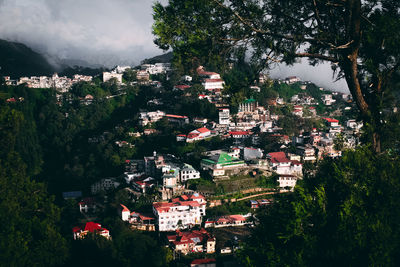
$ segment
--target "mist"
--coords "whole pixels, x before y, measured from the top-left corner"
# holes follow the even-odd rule
[[[303,59],[298,62],[292,66],[289,66],[285,64],[279,64],[269,71],[270,77],[276,79],[283,79],[289,76],[295,76],[299,77],[303,81],[311,81],[317,85],[331,91],[336,91],[344,93],[349,93],[349,89],[345,80],[341,79],[335,82],[335,78],[337,78],[333,76],[333,72],[329,63],[324,63],[314,66],[309,65],[307,59]]]
[[[94,65],[103,65],[109,67],[119,64],[137,64],[145,58],[163,53],[153,43],[153,37],[151,33],[152,17],[152,1],[126,0],[29,0],[0,0],[0,38],[23,43],[40,52],[52,58],[54,63],[58,60],[82,60]]]
[[[154,1],[150,0],[61,0],[0,0],[0,38],[23,43],[46,56],[53,65],[65,62],[83,65],[87,62],[91,66],[100,66],[111,67],[117,65],[137,65],[144,59],[164,53],[153,42],[154,38],[151,31],[152,21],[152,6]],[[305,62],[292,66],[280,65],[270,72],[272,78],[283,78],[294,75],[299,77],[303,80],[309,80],[327,89],[346,92],[348,87],[344,81],[333,83],[332,72],[328,64],[324,64],[317,67],[311,67]],[[163,5],[168,1],[162,0]]]

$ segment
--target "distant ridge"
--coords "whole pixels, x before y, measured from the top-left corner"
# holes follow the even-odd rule
[[[55,72],[55,68],[46,60],[44,56],[34,51],[30,48],[22,43],[12,42],[0,39],[0,76],[11,76],[13,79],[24,76],[31,76],[50,75]]]
[[[173,57],[173,53],[172,52],[168,52],[168,53],[156,56],[148,59],[144,59],[141,63],[142,64],[149,64],[162,63],[166,63],[171,62]]]

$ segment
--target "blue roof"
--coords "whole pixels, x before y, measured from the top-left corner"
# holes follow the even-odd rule
[[[73,198],[78,198],[82,197],[82,191],[71,191],[67,192],[63,192],[62,195],[64,199]]]

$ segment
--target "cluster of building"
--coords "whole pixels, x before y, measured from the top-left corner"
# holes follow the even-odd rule
[[[157,184],[161,189],[163,199],[170,199],[170,196],[176,194],[184,189],[187,181],[200,178],[200,172],[195,169],[190,165],[182,162],[172,155],[159,155],[154,151],[153,156],[145,157],[141,160],[127,160],[126,165],[126,172],[124,173],[125,181],[129,184],[131,184],[134,190],[144,193]]]
[[[46,76],[41,76],[21,77],[16,80],[11,80],[9,76],[5,76],[4,78],[7,85],[17,85],[26,84],[27,87],[32,88],[54,88],[61,92],[66,92],[70,88],[71,88],[73,84],[80,82],[88,82],[92,81],[93,76],[90,76],[75,74],[72,79],[65,76],[59,77],[57,72],[50,77]]]

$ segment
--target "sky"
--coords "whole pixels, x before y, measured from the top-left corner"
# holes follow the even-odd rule
[[[0,38],[23,43],[47,56],[53,63],[59,60],[82,60],[94,65],[101,65],[109,67],[117,65],[137,65],[144,59],[164,53],[153,42],[153,36],[151,32],[152,18],[152,8],[153,0],[9,0],[0,0]],[[333,84],[332,73],[328,64],[314,68],[304,62],[291,67],[283,65],[270,71],[272,78],[282,78],[295,75],[304,80],[310,80],[323,87],[340,91],[347,91],[347,85],[342,81]]]

